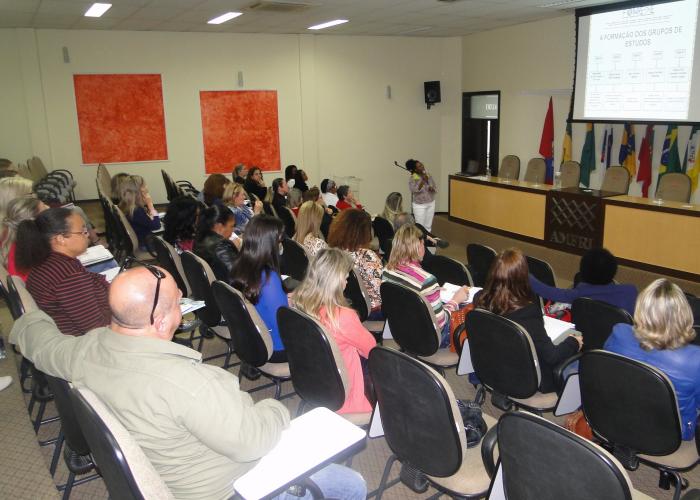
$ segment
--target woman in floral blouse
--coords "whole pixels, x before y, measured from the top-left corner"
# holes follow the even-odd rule
[[[380,288],[383,270],[383,265],[380,257],[369,246],[372,239],[372,228],[370,215],[362,210],[350,208],[340,212],[331,225],[328,237],[328,246],[344,249],[349,252],[353,259],[355,268],[363,282],[370,298],[372,310],[371,319],[381,318],[381,303]]]
[[[313,201],[305,201],[300,208],[296,223],[296,233],[293,239],[303,246],[310,256],[314,256],[320,250],[328,246],[323,237],[320,228],[324,213],[324,209],[320,204]]]

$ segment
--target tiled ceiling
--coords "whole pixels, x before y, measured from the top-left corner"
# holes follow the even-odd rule
[[[0,28],[37,28],[201,32],[262,33],[316,33],[346,35],[394,35],[417,36],[461,36],[505,26],[559,16],[575,8],[612,2],[612,0],[311,0],[111,0],[112,6],[101,18],[87,18],[82,16],[93,2],[89,0],[0,0]],[[242,16],[221,25],[208,25],[206,21],[228,11],[244,12]],[[348,23],[317,32],[307,31],[308,26],[339,18],[348,19]]]

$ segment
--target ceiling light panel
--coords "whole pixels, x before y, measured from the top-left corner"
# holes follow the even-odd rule
[[[335,26],[346,23],[349,21],[346,19],[337,19],[335,20],[334,20],[323,23],[308,27],[309,30],[319,30]]]
[[[89,9],[85,12],[84,17],[92,17],[96,18],[100,17],[112,7],[112,4],[106,3],[93,3]]]
[[[228,12],[215,18],[209,20],[207,23],[216,25],[224,23],[230,20],[242,15],[242,13],[238,12]]]

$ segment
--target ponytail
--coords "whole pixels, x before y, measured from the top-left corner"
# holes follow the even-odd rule
[[[33,220],[25,220],[20,223],[17,230],[16,259],[16,266],[23,271],[28,271],[44,263],[48,258],[51,252],[51,238],[59,234],[65,234],[70,231],[68,219],[75,212],[66,208],[51,208],[41,213]]]

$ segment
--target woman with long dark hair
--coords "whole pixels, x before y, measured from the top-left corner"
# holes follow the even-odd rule
[[[164,231],[163,238],[168,242],[174,246],[178,253],[185,251],[192,251],[197,222],[201,207],[201,203],[191,196],[181,196],[172,200],[168,206],[163,221]]]
[[[267,195],[267,187],[264,181],[262,172],[259,167],[253,166],[248,172],[244,186],[245,190],[254,201],[256,199],[264,202]]]
[[[533,302],[533,293],[528,278],[528,268],[526,258],[519,249],[511,248],[500,252],[494,260],[489,272],[485,287],[475,297],[475,306],[502,316],[519,324],[528,332],[534,344],[540,365],[541,377],[540,392],[555,392],[553,369],[560,363],[581,349],[582,341],[580,337],[572,335],[559,344],[554,346],[545,329],[542,311],[538,303]]]
[[[228,282],[231,271],[238,253],[234,243],[230,240],[235,223],[234,214],[225,207],[221,207],[214,205],[204,210],[200,213],[193,250],[195,254],[201,257],[209,264],[218,280]]]
[[[108,283],[103,275],[90,272],[76,258],[87,250],[88,244],[88,230],[82,217],[74,211],[66,208],[51,208],[41,213],[33,220],[25,220],[20,223],[17,233],[16,259],[18,267],[29,271],[27,282],[27,288],[39,307],[53,318],[62,333],[70,335],[81,335],[94,328],[106,326],[110,323],[111,315],[108,299]]]
[[[277,311],[280,307],[288,305],[287,296],[282,287],[279,268],[279,258],[282,247],[281,243],[284,236],[284,226],[281,220],[274,217],[260,214],[252,218],[247,225],[242,247],[231,274],[231,284],[236,288],[253,304],[270,331],[273,342],[273,354],[269,361],[274,362],[286,362],[286,351],[280,337],[277,321]]]

